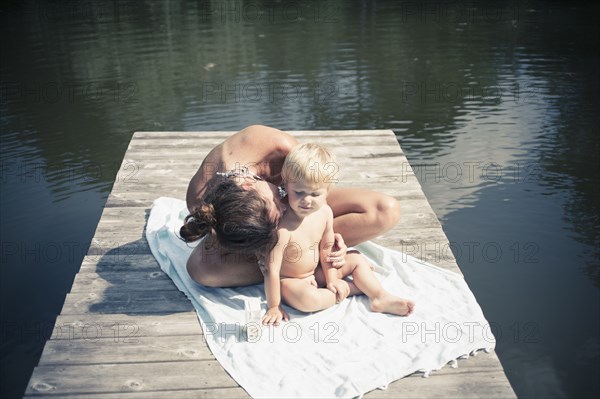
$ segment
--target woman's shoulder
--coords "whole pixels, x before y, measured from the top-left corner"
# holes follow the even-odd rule
[[[266,136],[269,137],[286,137],[293,138],[293,136],[279,129],[272,127],[264,125],[257,124],[255,125],[250,125],[241,130],[237,133],[241,136],[252,137]]]
[[[278,150],[287,152],[299,142],[291,135],[278,129],[272,127],[261,125],[250,125],[226,140],[228,146],[256,147],[258,148],[267,149],[269,152]]]

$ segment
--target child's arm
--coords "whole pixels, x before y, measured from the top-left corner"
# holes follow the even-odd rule
[[[332,265],[328,258],[334,245],[335,239],[333,229],[333,213],[330,207],[324,204],[323,209],[327,217],[326,226],[319,244],[320,250],[320,259],[327,283],[327,288],[336,294],[336,299],[339,303],[349,295],[349,287],[347,282],[339,278],[339,270]]]
[[[280,273],[283,257],[283,251],[290,238],[289,232],[282,229],[278,231],[278,244],[273,248],[265,262],[267,266],[264,276],[264,285],[267,302],[267,311],[262,320],[263,324],[268,325],[275,324],[277,327],[282,319],[288,322],[289,316],[281,306],[281,292]]]

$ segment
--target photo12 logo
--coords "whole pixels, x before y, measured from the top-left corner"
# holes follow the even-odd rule
[[[522,322],[516,321],[506,328],[503,329],[501,324],[494,322],[484,323],[465,321],[460,323],[456,322],[441,323],[439,322],[420,322],[404,321],[401,328],[402,342],[407,343],[415,339],[422,343],[439,343],[443,342],[450,343],[456,343],[460,341],[471,343],[481,339],[491,345],[498,341],[509,339],[514,343],[523,343],[532,344],[539,343],[540,339],[538,335],[540,330],[539,324],[532,321]]]
[[[31,104],[55,104],[59,103],[68,104],[96,104],[104,102],[113,102],[119,104],[136,104],[139,100],[139,86],[134,82],[57,82],[53,81],[43,82],[14,82],[8,81],[0,83],[0,104],[26,103]]]
[[[427,0],[423,1],[405,1],[399,2],[401,20],[403,23],[412,22],[422,24],[431,23],[435,24],[450,23],[465,24],[465,25],[498,23],[507,22],[516,23],[520,17],[520,11],[517,6],[502,2],[483,2],[461,1],[430,1]]]
[[[49,339],[57,340],[82,341],[97,342],[101,339],[114,343],[137,343],[140,331],[139,326],[133,322],[118,321],[94,322],[85,322],[81,321],[56,323],[50,322],[30,321],[26,322],[14,321],[2,321],[0,324],[0,339],[4,342],[10,341],[22,343],[25,342],[45,342]]]
[[[141,166],[139,163],[125,160],[119,164],[103,164],[86,162],[78,163],[50,163],[38,161],[24,162],[26,161],[13,161],[8,160],[0,162],[0,180],[2,184],[27,183],[35,183],[55,181],[60,181],[72,183],[96,181],[115,178],[115,182],[119,182],[123,184],[138,182],[137,176],[140,171]]]
[[[115,1],[105,2],[83,1],[66,1],[64,2],[6,2],[6,7],[3,3],[2,16],[5,20],[15,20],[24,23],[29,23],[34,22],[39,24],[54,23],[56,24],[74,22],[81,24],[107,24],[125,22],[141,21],[143,17],[142,9],[143,3],[132,1]]]
[[[411,176],[416,176],[421,183],[427,183],[427,182],[459,184],[485,182],[525,183],[538,180],[543,171],[541,165],[537,162],[518,161],[508,164],[504,164],[490,160],[478,160],[474,161],[420,163],[409,164],[408,162],[402,162],[400,166],[402,183],[406,183]]]
[[[443,103],[456,104],[466,102],[478,102],[492,104],[497,104],[511,102],[518,104],[531,103],[540,100],[544,94],[541,89],[533,83],[529,82],[514,82],[509,85],[487,85],[475,84],[469,81],[404,81],[400,83],[400,97],[401,101],[407,104],[417,103],[422,105]]]
[[[261,82],[257,83],[249,82],[234,82],[204,81],[200,83],[200,98],[203,103],[242,103],[247,102],[251,103],[262,102],[270,103],[297,102],[304,100],[314,101],[320,103],[325,103],[335,98],[338,94],[338,88],[336,84],[332,82],[324,82],[312,84],[285,82]]]
[[[203,328],[205,332],[205,337],[215,338],[222,340],[232,339],[236,342],[242,342],[255,343],[259,342],[266,343],[272,343],[282,340],[287,343],[296,343],[303,339],[307,339],[317,344],[323,344],[338,343],[340,328],[338,324],[334,322],[329,322],[323,323],[315,322],[307,326],[293,321],[286,322],[279,326],[265,326],[258,322],[253,321],[246,323],[214,323],[216,322],[203,323]]]
[[[285,23],[293,23],[304,21],[315,23],[334,23],[338,21],[339,5],[334,2],[325,0],[303,1],[290,1],[264,2],[233,0],[222,0],[218,1],[204,1],[199,4],[199,18],[201,22],[240,23],[268,24]]]
[[[399,247],[402,254],[403,261],[407,261],[409,255],[425,261],[437,263],[444,261],[455,261],[460,264],[467,262],[471,264],[495,264],[499,262],[504,258],[508,259],[515,264],[520,263],[527,263],[534,264],[539,262],[538,255],[540,248],[539,244],[530,241],[524,242],[513,241],[503,245],[497,242],[463,241],[465,242],[429,242],[423,243],[401,242]]]
[[[72,264],[79,261],[85,257],[89,261],[97,261],[102,260],[106,262],[111,261],[117,262],[122,261],[127,261],[129,256],[135,255],[139,255],[148,253],[146,244],[142,242],[130,242],[120,243],[115,241],[99,240],[95,239],[89,244],[84,244],[72,241],[54,242],[56,241],[38,242],[16,241],[0,241],[0,259],[3,264],[9,264],[15,267],[23,263],[29,262],[33,262],[37,265],[44,265],[61,263],[68,264]]]

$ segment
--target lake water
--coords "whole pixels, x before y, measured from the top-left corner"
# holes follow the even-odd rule
[[[599,397],[600,214],[598,5],[584,3],[526,2],[478,3],[470,2],[312,1],[228,1],[161,1],[127,2],[100,1],[77,3],[12,2],[2,6],[0,74],[1,178],[1,397],[21,396],[89,244],[133,131],[238,130],[255,122],[283,129],[393,129],[444,227],[466,279],[493,326],[498,340],[496,351],[518,397]]]

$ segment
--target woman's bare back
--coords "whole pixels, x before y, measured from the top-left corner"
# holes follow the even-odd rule
[[[259,125],[252,125],[231,136],[211,150],[204,160],[196,173],[192,178],[188,187],[186,198],[187,206],[190,211],[200,203],[208,181],[215,176],[215,173],[238,169],[244,166],[250,169],[254,173],[277,185],[281,183],[280,173],[282,165],[286,155],[293,146],[297,144],[297,140],[292,136],[277,129]]]

